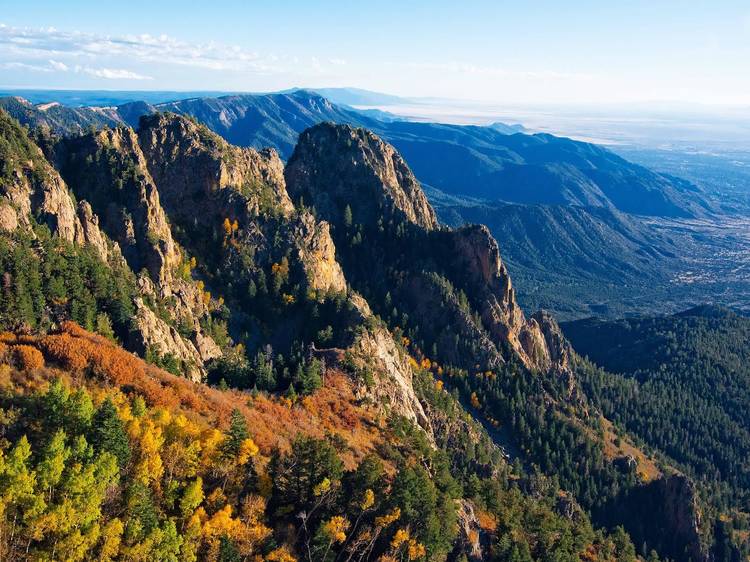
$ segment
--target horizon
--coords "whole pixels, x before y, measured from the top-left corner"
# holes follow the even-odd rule
[[[580,109],[584,107],[591,109],[628,109],[641,108],[653,111],[665,111],[669,113],[677,113],[681,111],[698,109],[726,111],[739,110],[750,110],[750,100],[742,103],[719,103],[658,99],[611,102],[604,100],[589,102],[576,101],[558,102],[554,101],[530,103],[516,102],[501,102],[490,100],[425,96],[403,96],[387,91],[374,90],[345,85],[337,86],[293,86],[277,90],[213,90],[157,88],[109,88],[103,87],[81,88],[35,87],[23,87],[0,84],[0,95],[16,95],[20,92],[78,93],[143,94],[172,94],[211,98],[238,95],[269,95],[290,93],[296,91],[305,91],[318,93],[323,90],[338,90],[342,92],[360,92],[373,95],[393,97],[416,105],[440,102],[446,102],[449,108],[453,103],[460,107],[493,107],[504,106],[510,108],[537,108]],[[57,102],[56,98],[43,101],[35,103]],[[175,101],[186,99],[180,97],[168,100]],[[394,103],[380,104],[384,107]]]
[[[328,1],[270,6],[230,1],[190,10],[178,10],[174,1],[154,5],[136,0],[117,18],[106,18],[90,0],[77,0],[62,7],[52,2],[36,1],[34,11],[20,5],[6,7],[0,21],[0,65],[4,89],[266,93],[291,89],[356,88],[409,98],[434,98],[480,103],[571,106],[583,104],[630,105],[684,104],[726,108],[750,106],[750,7],[739,1],[725,0],[711,8],[671,1],[654,6],[644,0],[631,1],[625,6],[602,6],[592,0],[562,7],[548,0],[529,7],[478,1],[457,8],[447,2],[423,3],[400,6],[390,0],[375,7],[352,7]],[[226,26],[227,12],[244,25]]]

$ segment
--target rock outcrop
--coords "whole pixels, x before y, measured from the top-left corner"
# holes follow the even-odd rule
[[[375,222],[381,219],[404,219],[427,230],[435,229],[438,225],[435,213],[425,196],[416,178],[396,150],[369,131],[348,126],[323,123],[303,132],[285,173],[287,181],[294,191],[293,196],[314,205],[322,216],[341,220],[348,204],[356,222]]]
[[[168,221],[160,202],[160,195],[148,171],[143,153],[140,149],[137,137],[131,129],[120,127],[115,129],[104,129],[97,133],[71,138],[59,144],[57,151],[58,166],[78,197],[87,201],[101,218],[103,227],[110,237],[118,243],[124,256],[132,270],[137,272],[145,268],[157,285],[168,293],[174,272],[181,260],[181,253],[173,238]]]
[[[469,226],[454,230],[438,227],[434,212],[417,181],[395,149],[370,132],[348,126],[323,123],[301,133],[299,143],[285,170],[287,186],[294,199],[314,206],[320,216],[334,225],[337,245],[341,248],[348,243],[346,230],[353,224],[359,229],[371,257],[349,253],[343,263],[377,277],[400,272],[392,285],[402,287],[401,297],[410,303],[409,314],[416,316],[423,325],[449,325],[452,331],[446,335],[437,334],[434,339],[447,338],[454,342],[442,347],[444,360],[453,362],[459,355],[467,356],[459,339],[470,335],[475,351],[487,368],[495,368],[508,348],[527,367],[544,371],[567,369],[567,354],[564,340],[549,315],[527,320],[517,301],[507,269],[501,259],[498,245],[485,226]],[[454,289],[464,291],[472,310],[466,310],[457,299]],[[353,279],[346,270],[350,283],[370,284],[368,275]],[[443,290],[435,285],[450,285],[451,290]],[[480,321],[476,321],[472,311],[478,314]]]
[[[136,299],[136,314],[133,320],[136,328],[132,333],[129,347],[136,350],[143,355],[148,350],[152,350],[160,356],[171,356],[180,361],[186,371],[185,375],[193,380],[200,380],[204,372],[202,368],[203,364],[203,358],[200,353],[192,343],[181,336],[175,328],[170,326],[143,303],[142,299]]]
[[[308,212],[301,212],[293,230],[297,256],[305,271],[309,288],[314,291],[325,292],[333,291],[338,292],[345,292],[347,288],[347,283],[340,265],[337,260],[335,246],[331,237],[328,223],[324,221],[318,221]]]
[[[663,476],[646,484],[627,489],[602,508],[601,520],[606,524],[613,524],[617,521],[627,521],[625,527],[635,544],[647,543],[665,557],[677,560],[691,560],[695,562],[706,562],[710,559],[708,551],[701,539],[702,517],[697,493],[691,480],[685,475],[675,473]]]
[[[7,202],[2,202],[0,205],[0,230],[7,232],[13,232],[18,228],[19,224],[17,213],[13,207]]]
[[[481,528],[479,521],[475,513],[475,509],[474,505],[471,501],[463,499],[458,502],[457,515],[459,534],[453,552],[454,559],[459,559],[462,555],[468,560],[474,562],[485,560],[484,551],[481,539],[485,533]]]
[[[230,145],[220,137],[193,121],[173,114],[155,114],[141,119],[138,135],[139,141],[148,161],[148,166],[159,187],[165,208],[170,215],[213,227],[217,218],[238,218],[246,221],[256,217],[260,212],[272,210],[287,216],[293,212],[293,206],[286,192],[283,171],[283,164],[274,150],[243,149]]]
[[[131,128],[119,127],[67,139],[57,144],[55,152],[56,163],[81,200],[78,211],[81,218],[81,227],[88,241],[106,259],[108,252],[105,238],[98,229],[99,225],[116,244],[127,264],[135,272],[147,271],[149,279],[140,278],[139,287],[143,296],[165,305],[176,322],[192,328],[192,341],[172,329],[168,330],[149,317],[150,310],[141,305],[136,320],[137,333],[134,340],[139,348],[151,347],[191,365],[190,373],[195,379],[204,374],[203,363],[218,355],[217,347],[202,330],[199,320],[208,313],[208,306],[197,283],[177,272],[188,259],[174,238],[170,222],[161,202],[160,191],[150,173],[137,135]],[[200,353],[195,346],[199,340],[204,351]],[[100,222],[94,211],[102,218]]]
[[[32,220],[48,226],[52,233],[68,241],[82,244],[91,243],[97,248],[101,241],[101,233],[96,226],[94,217],[86,217],[88,222],[84,230],[67,186],[56,170],[49,164],[41,151],[18,125],[4,113],[0,111],[0,129],[7,141],[6,148],[0,152],[0,163],[5,171],[0,180],[0,197],[4,198],[2,217],[3,229],[7,231],[22,227],[30,231]]]
[[[507,269],[501,258],[499,246],[485,225],[472,225],[448,232],[452,252],[451,257],[464,273],[466,283],[470,289],[469,293],[474,296],[473,301],[481,316],[483,325],[495,341],[506,342],[527,366],[546,371],[553,367],[563,368],[567,366],[555,360],[562,359],[563,351],[549,345],[559,346],[564,343],[553,338],[547,339],[542,331],[539,321],[534,319],[527,321],[517,301],[514,289]],[[550,322],[555,321],[546,314],[545,319],[547,327],[551,334]]]
[[[84,241],[94,248],[102,261],[107,262],[116,256],[120,258],[119,247],[110,249],[110,244],[100,228],[98,216],[93,211],[90,204],[87,201],[83,200],[78,203],[77,210],[77,215],[81,225]]]
[[[349,351],[351,355],[356,369],[360,371],[369,371],[374,379],[374,384],[367,390],[367,394],[388,413],[395,414],[408,418],[424,429],[428,435],[432,438],[432,426],[414,390],[413,383],[413,373],[407,354],[397,346],[391,334],[384,327],[376,327],[362,332]]]
[[[170,115],[158,114],[142,119],[138,135],[169,216],[187,230],[205,228],[216,229],[226,219],[237,222],[241,232],[239,245],[250,245],[259,256],[268,251],[268,239],[276,225],[267,224],[269,217],[283,216],[286,241],[294,248],[305,273],[310,291],[346,291],[346,281],[335,256],[335,249],[327,224],[317,220],[307,211],[296,212],[286,190],[282,163],[275,151],[238,148],[228,144],[218,136],[187,118]]]

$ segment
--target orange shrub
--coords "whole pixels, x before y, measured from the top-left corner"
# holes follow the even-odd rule
[[[19,369],[29,371],[43,368],[45,363],[42,353],[37,349],[29,345],[13,345],[14,357]]]
[[[478,509],[476,511],[476,515],[479,527],[485,531],[494,532],[497,528],[498,523],[496,517],[490,513],[484,510]]]
[[[0,332],[0,342],[7,343],[12,343],[16,341],[16,336],[14,333],[6,331],[2,331],[4,332]]]

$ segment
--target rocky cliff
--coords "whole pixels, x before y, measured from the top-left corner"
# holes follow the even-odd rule
[[[77,196],[91,206],[101,218],[102,227],[109,237],[116,241],[129,267],[135,272],[146,272],[138,284],[143,297],[162,303],[174,322],[190,329],[191,337],[183,336],[139,300],[135,333],[129,338],[132,346],[142,351],[150,348],[159,355],[176,357],[193,377],[199,378],[205,374],[203,363],[221,354],[210,337],[202,332],[200,319],[208,314],[209,303],[204,302],[202,292],[194,281],[179,272],[189,259],[173,237],[170,222],[162,206],[160,193],[148,169],[146,157],[141,149],[138,137],[131,128],[118,127],[62,140],[55,146],[54,160]]]
[[[431,230],[437,227],[436,215],[413,174],[396,150],[372,132],[348,126],[324,123],[303,132],[286,172],[287,181],[296,195],[306,191],[311,197],[309,203],[314,204],[318,212],[333,221],[341,221],[347,204],[356,222],[375,222],[380,219],[404,219],[427,230]]]
[[[0,135],[4,141],[0,148],[0,227],[6,231],[12,231],[19,227],[30,232],[32,219],[48,226],[52,233],[68,241],[80,244],[92,244],[105,260],[108,255],[108,248],[98,227],[98,219],[85,204],[76,207],[65,183],[57,172],[47,161],[39,148],[29,139],[24,131],[5,112],[0,112]]]
[[[424,315],[432,316],[432,323],[450,318],[451,329],[465,336],[472,333],[489,368],[505,358],[502,351],[507,348],[528,367],[545,370],[566,368],[564,341],[551,337],[546,337],[538,320],[527,320],[517,302],[508,271],[501,259],[498,245],[485,226],[469,226],[455,230],[438,227],[434,212],[417,181],[395,149],[369,131],[324,123],[304,131],[285,172],[288,189],[294,199],[314,206],[317,213],[336,227],[337,245],[341,251],[349,244],[347,229],[360,229],[360,239],[370,252],[343,251],[341,258],[350,279],[360,289],[369,284],[368,274],[388,275],[398,268],[402,273],[398,277],[419,320],[424,321]],[[457,302],[452,304],[449,293],[438,298],[434,289],[435,278],[425,278],[430,270],[467,296],[471,308],[479,317],[478,323],[472,314],[463,312]],[[553,318],[544,316],[545,328],[550,334],[556,331]],[[454,360],[460,353],[442,346],[447,359]]]
[[[615,521],[618,516],[628,522],[626,528],[636,544],[646,542],[651,545],[663,555],[675,559],[682,559],[703,562],[711,559],[702,535],[701,509],[694,484],[683,474],[670,474],[657,479],[645,486],[624,491],[616,501],[603,507],[604,511],[610,512],[604,520]]]

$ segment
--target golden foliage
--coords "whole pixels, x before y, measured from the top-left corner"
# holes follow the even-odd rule
[[[323,528],[324,531],[331,541],[335,543],[343,543],[346,539],[346,532],[350,525],[349,521],[342,516],[335,516],[324,523]]]
[[[315,496],[321,496],[330,490],[331,486],[331,482],[329,478],[325,478],[313,488],[313,492]]]
[[[400,508],[396,507],[390,512],[382,516],[375,518],[375,526],[379,528],[387,527],[388,526],[400,518],[401,514]]]
[[[297,562],[297,560],[290,552],[286,546],[283,546],[276,549],[269,553],[266,557],[266,561],[271,562]]]
[[[363,499],[360,504],[360,508],[364,511],[371,508],[375,502],[375,496],[373,491],[369,488],[365,490]]]
[[[238,465],[242,466],[246,464],[250,459],[252,457],[258,454],[259,449],[255,443],[251,438],[247,438],[241,443],[239,452],[236,461]]]
[[[415,560],[424,557],[426,554],[426,550],[424,546],[420,543],[413,539],[409,539],[408,554],[409,560]]]
[[[404,529],[398,529],[395,534],[390,543],[393,548],[398,548],[405,542],[409,540],[409,534],[408,530]]]

